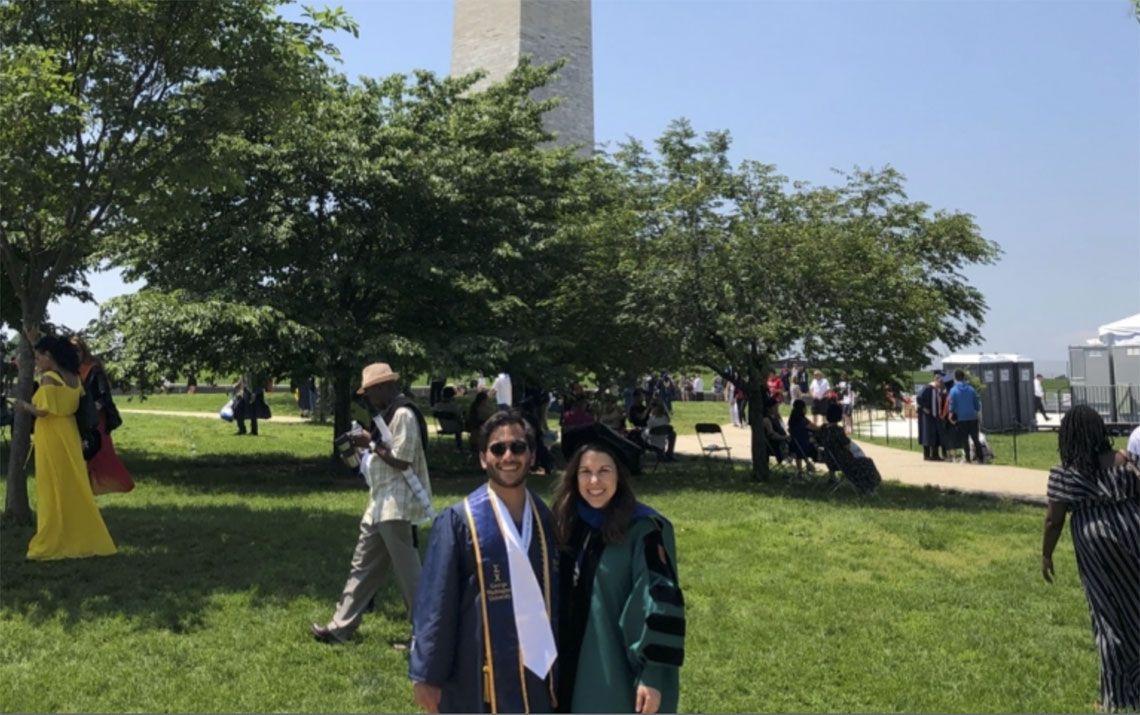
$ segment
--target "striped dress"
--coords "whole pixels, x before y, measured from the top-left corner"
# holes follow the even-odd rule
[[[1071,512],[1071,532],[1080,576],[1089,605],[1094,636],[1100,658],[1101,706],[1108,710],[1140,707],[1140,458],[1131,455],[1128,463],[1086,477],[1072,469],[1057,467],[1051,470],[1048,485],[1048,500],[1065,504]]]

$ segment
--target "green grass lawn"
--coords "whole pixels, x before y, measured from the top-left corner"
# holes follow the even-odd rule
[[[231,397],[227,394],[152,394],[142,398],[136,395],[121,395],[115,397],[115,404],[120,409],[191,412],[211,412],[216,414]],[[277,390],[265,394],[266,400],[274,415],[299,415],[299,408],[293,395],[286,390]]]
[[[410,635],[395,586],[388,586],[352,644],[333,648],[310,640],[307,623],[327,619],[344,583],[366,495],[360,480],[328,460],[331,432],[325,425],[266,423],[259,438],[238,437],[221,421],[154,416],[129,420],[114,436],[139,485],[133,493],[98,498],[120,552],[111,558],[41,563],[23,560],[31,530],[6,527],[0,540],[0,710],[7,712],[414,712],[404,656],[389,645]],[[827,495],[818,487],[750,483],[744,471],[707,470],[699,462],[683,461],[638,478],[639,494],[675,522],[688,617],[687,651],[680,707],[689,712],[1087,712],[1097,698],[1097,662],[1085,603],[1067,536],[1056,553],[1058,584],[1046,585],[1038,574],[1042,509],[1010,502],[886,484],[876,500]],[[445,440],[433,439],[430,452],[435,500],[440,507],[453,503],[483,479]],[[550,479],[534,478],[533,487],[548,497]]]
[[[1012,465],[1034,469],[1048,470],[1059,464],[1056,432],[1037,432],[1016,435],[1016,453],[1013,434],[986,434],[987,442],[994,453],[994,464]],[[917,431],[910,440],[905,434],[888,439],[881,437],[854,436],[859,440],[900,449],[921,452],[923,448],[918,442]]]

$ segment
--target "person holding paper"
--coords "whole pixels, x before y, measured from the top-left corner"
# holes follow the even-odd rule
[[[535,455],[536,436],[532,428],[515,409],[493,414],[480,428],[478,454],[489,481],[435,518],[413,611],[413,637],[408,670],[416,702],[427,712],[507,713],[551,712],[555,705],[555,634],[557,552],[548,508],[525,485]]]
[[[352,559],[350,573],[332,618],[326,625],[311,623],[310,632],[316,640],[330,644],[342,643],[353,636],[369,603],[390,575],[394,574],[406,605],[411,608],[422,569],[416,541],[415,525],[432,517],[431,489],[425,451],[427,428],[425,419],[413,402],[400,392],[397,374],[385,363],[373,363],[363,369],[361,386],[358,392],[378,414],[373,418],[372,433],[361,431],[353,436],[353,442],[360,450],[360,471],[369,484],[370,500],[360,524],[360,533]]]

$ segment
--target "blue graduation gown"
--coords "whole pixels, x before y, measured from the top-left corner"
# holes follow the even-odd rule
[[[442,688],[440,712],[489,712],[483,678],[484,651],[481,597],[471,533],[462,501],[441,512],[434,521],[412,612],[413,640],[409,661],[409,677],[414,682],[424,682]],[[531,712],[553,712],[553,704],[549,684],[527,669],[525,673],[528,700]],[[541,584],[542,556],[540,541],[536,533],[528,550],[530,561]],[[534,503],[549,538],[553,539],[550,512],[538,497],[534,495]],[[552,593],[557,594],[557,581],[552,570]],[[472,494],[488,489],[485,484]],[[557,614],[557,604],[553,603],[552,614]],[[557,624],[552,622],[552,627],[557,634]],[[553,570],[557,562],[556,557],[551,564]]]

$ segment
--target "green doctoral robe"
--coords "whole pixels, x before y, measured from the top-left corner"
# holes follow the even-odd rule
[[[636,688],[640,682],[661,692],[660,712],[676,712],[679,696],[679,668],[684,660],[684,603],[676,573],[675,541],[671,522],[641,504],[622,543],[603,545],[601,533],[578,518],[572,542],[573,550],[564,554],[561,566],[562,590],[559,653],[559,707],[564,711],[580,713],[597,712],[634,712]]]

